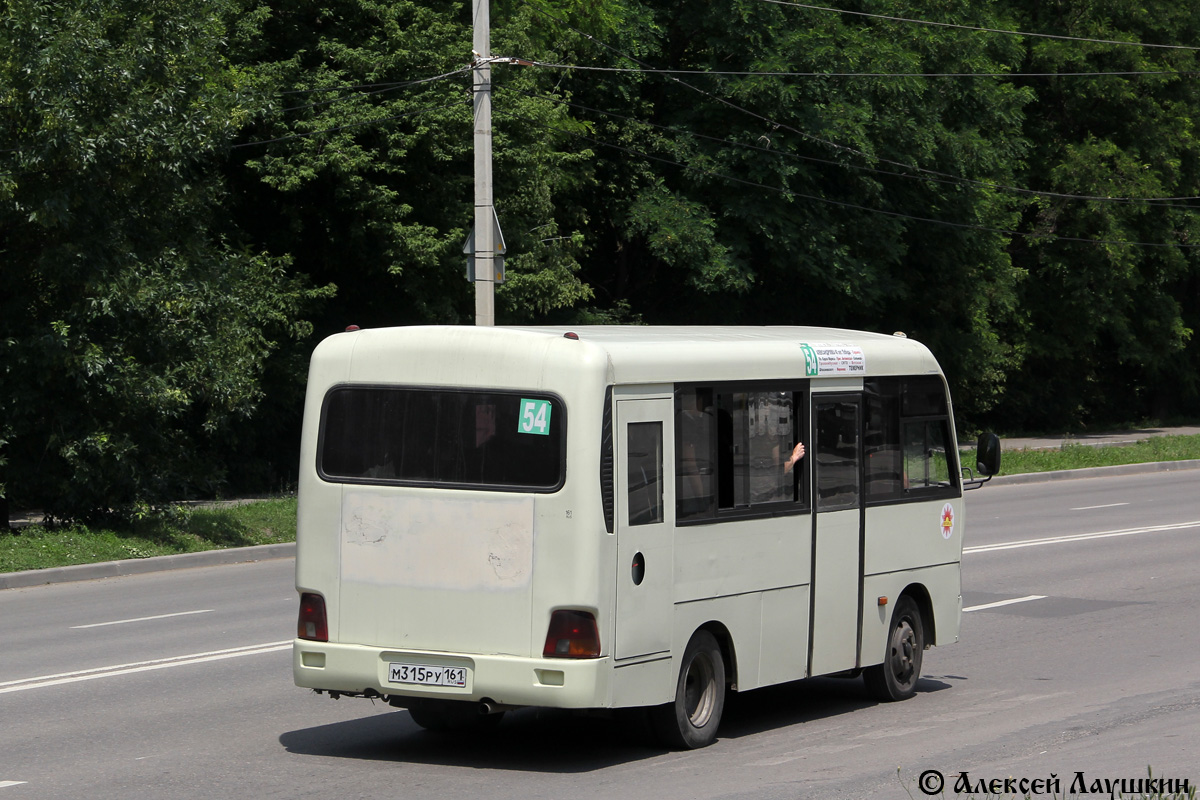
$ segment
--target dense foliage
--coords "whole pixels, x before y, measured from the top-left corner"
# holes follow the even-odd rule
[[[545,321],[833,325],[906,333],[931,345],[955,385],[961,427],[1063,428],[1197,413],[1200,362],[1192,331],[1200,321],[1200,264],[1197,54],[1200,8],[1169,1],[851,0],[831,9],[759,0],[501,0],[492,7],[492,52],[524,61],[493,66],[496,204],[508,247],[507,280],[497,294],[500,323]],[[304,359],[315,338],[354,324],[471,323],[474,305],[460,250],[472,220],[471,4],[374,0],[11,0],[0,24],[0,244],[6,289],[0,299],[0,496],[68,518],[130,512],[183,496],[277,485],[293,473]]]
[[[261,254],[238,244],[236,228],[225,215],[219,166],[232,136],[253,116],[237,72],[221,54],[231,7],[171,0],[140,3],[13,1],[0,25],[0,141],[5,151],[0,179],[0,237],[5,290],[0,306],[4,390],[0,397],[0,438],[3,442],[5,496],[44,507],[52,519],[120,513],[219,487],[230,462],[238,460],[237,428],[254,416],[264,396],[263,371],[281,341],[302,339],[311,329],[301,312],[314,294],[288,269],[286,257]]]

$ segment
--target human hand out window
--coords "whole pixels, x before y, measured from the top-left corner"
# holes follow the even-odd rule
[[[790,472],[793,467],[805,456],[805,448],[802,442],[798,442],[792,452],[789,458],[784,464],[784,473]]]

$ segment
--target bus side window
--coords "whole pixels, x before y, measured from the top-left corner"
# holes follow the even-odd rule
[[[941,487],[948,488],[957,486],[957,460],[953,442],[949,441],[948,404],[945,385],[940,378],[932,376],[914,376],[901,379],[901,418],[904,429],[903,434],[905,465],[906,491]]]
[[[696,388],[678,392],[677,399],[676,430],[677,446],[677,520],[712,517],[715,509],[716,441],[716,423],[712,389]]]
[[[949,415],[945,386],[941,378],[934,376],[872,378],[864,381],[865,436],[867,501],[876,503],[929,499],[931,494],[951,493],[958,487],[954,447],[950,440]]]
[[[867,381],[864,406],[865,422],[865,467],[867,500],[899,495],[904,485],[902,471],[903,463],[899,425],[899,385],[897,380]]]
[[[754,383],[682,388],[676,391],[676,521],[715,520],[730,514],[745,517],[803,510],[808,500],[804,489],[805,461],[792,458],[805,428],[804,415],[796,410],[804,407],[802,389],[783,382],[774,386],[759,381]]]
[[[858,441],[858,409],[853,403],[823,402],[817,406],[816,417],[817,432],[816,453],[821,465],[819,470],[816,503],[819,511],[828,511],[858,507],[860,499]]]
[[[785,470],[784,466],[796,442],[791,392],[764,391],[748,393],[749,420],[747,425],[749,460],[749,504],[753,505],[777,502],[789,502],[796,500],[796,479],[790,470]]]
[[[630,526],[657,523],[664,521],[663,504],[663,434],[661,422],[629,423],[627,449],[628,513]]]
[[[798,470],[793,471],[787,462],[798,440],[793,405],[793,391],[735,391],[718,393],[719,460],[717,464],[720,509],[744,509],[771,503],[794,502],[798,499]]]
[[[900,426],[899,380],[894,378],[879,378],[866,381],[864,385],[864,446],[867,502],[899,496],[904,486],[903,465]]]
[[[904,426],[904,443],[905,485],[907,490],[951,485],[951,473],[948,450],[946,444],[946,420],[929,420],[917,422],[906,422]]]

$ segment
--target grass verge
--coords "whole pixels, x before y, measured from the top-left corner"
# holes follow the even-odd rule
[[[1200,436],[1166,436],[1154,437],[1131,445],[1109,446],[1093,446],[1067,443],[1061,449],[1047,450],[1019,450],[1003,452],[1000,475],[1006,475],[1166,461],[1175,461],[1200,459]]]
[[[35,525],[20,528],[8,534],[0,533],[0,573],[127,559],[294,541],[296,530],[296,498],[292,497],[213,507],[180,507],[170,514],[138,521],[127,532],[77,525],[56,529]]]
[[[172,514],[141,520],[128,531],[109,530],[78,525],[54,530],[33,524],[9,534],[0,533],[0,573],[89,563],[294,541],[296,529],[296,499],[292,497],[216,507],[181,507]],[[1200,459],[1200,436],[1159,436],[1133,445],[1097,447],[1070,443],[1060,449],[1004,451],[1001,475],[1164,461]]]

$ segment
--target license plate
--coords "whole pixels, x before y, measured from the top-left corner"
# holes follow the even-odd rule
[[[461,667],[453,667],[418,665],[393,662],[389,664],[389,682],[465,688],[466,684],[467,670]]]

